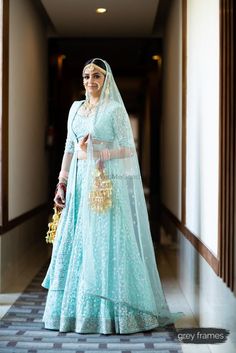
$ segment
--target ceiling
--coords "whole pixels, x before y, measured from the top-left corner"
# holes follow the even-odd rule
[[[84,63],[89,59],[95,57],[101,57],[110,63],[126,105],[129,111],[136,111],[142,103],[142,98],[145,93],[149,72],[156,72],[157,64],[152,58],[153,54],[162,54],[162,42],[164,23],[169,10],[169,4],[171,0],[34,0],[48,28],[47,34],[49,41],[50,72],[53,76],[56,61],[59,55],[64,55],[63,68],[63,82],[59,87],[67,87],[62,96],[66,96],[71,92],[69,87],[77,92],[81,85],[81,74]],[[108,12],[102,15],[95,14],[98,7],[106,7]]]
[[[51,24],[50,29],[49,36],[70,37],[128,37],[152,37],[155,33],[157,16],[160,7],[159,0],[40,0],[48,17]],[[98,15],[95,10],[99,7],[106,7],[107,13]]]

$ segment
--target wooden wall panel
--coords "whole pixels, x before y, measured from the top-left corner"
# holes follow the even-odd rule
[[[3,69],[2,76],[2,106],[1,129],[1,166],[1,193],[2,197],[1,201],[2,221],[2,228],[8,223],[8,88],[9,54],[9,0],[3,0],[3,29],[2,52],[2,65]]]
[[[184,225],[186,224],[186,156],[187,150],[186,152],[187,134],[187,0],[182,0],[182,180],[181,184],[182,189],[181,208],[181,218]]]
[[[219,274],[228,286],[233,290],[234,288],[234,244],[235,222],[234,218],[235,210],[235,165],[236,161],[235,150],[235,130],[236,126],[235,121],[235,65],[234,61],[235,53],[235,23],[234,19],[235,15],[235,4],[233,0],[221,0],[220,3],[220,141],[219,188],[219,252],[219,262],[220,260]]]

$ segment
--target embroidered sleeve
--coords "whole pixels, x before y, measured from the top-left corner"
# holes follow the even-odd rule
[[[72,130],[71,125],[73,117],[76,111],[77,103],[77,101],[75,101],[72,105],[69,112],[67,124],[67,135],[65,145],[64,152],[73,153],[74,151],[74,144]]]

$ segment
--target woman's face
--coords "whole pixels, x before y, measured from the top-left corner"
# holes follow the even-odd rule
[[[86,90],[90,95],[95,96],[95,97],[100,96],[103,84],[104,84],[105,79],[105,75],[98,70],[95,69],[93,72],[89,71],[89,69],[85,69],[84,73],[83,74],[83,83]]]

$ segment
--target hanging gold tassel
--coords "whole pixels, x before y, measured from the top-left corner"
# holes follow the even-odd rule
[[[48,229],[47,234],[45,238],[47,243],[53,243],[54,241],[57,229],[61,214],[62,210],[56,206],[54,206],[53,211],[54,209],[54,213],[52,217],[52,221],[48,224]]]
[[[89,202],[91,207],[93,211],[100,212],[104,212],[108,210],[112,205],[112,182],[107,176],[104,169],[100,169],[97,167],[95,171],[95,176],[93,186],[93,188],[89,195]]]

